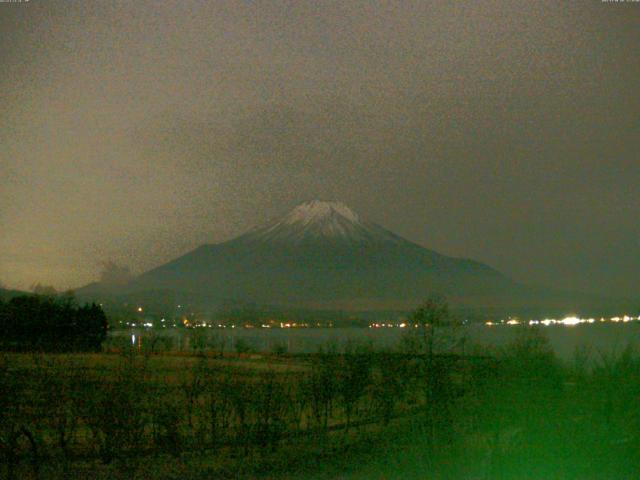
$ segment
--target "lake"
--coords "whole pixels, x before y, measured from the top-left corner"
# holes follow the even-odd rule
[[[175,350],[189,351],[196,337],[206,337],[208,342],[217,344],[224,343],[226,351],[233,351],[237,342],[241,342],[258,352],[271,352],[278,349],[292,353],[314,353],[321,347],[332,344],[340,351],[348,342],[368,342],[376,348],[392,348],[398,345],[402,336],[409,329],[397,328],[306,328],[274,329],[270,328],[182,329],[169,328],[158,330],[136,329],[111,331],[106,346],[133,345],[142,348],[156,337],[169,338],[170,349]],[[547,337],[557,357],[567,360],[572,358],[577,349],[586,349],[592,356],[607,355],[621,352],[629,345],[640,348],[640,321],[625,323],[599,323],[568,326],[562,325],[542,326],[538,327]],[[471,325],[459,328],[457,335],[464,338],[465,351],[471,351],[474,346],[497,347],[507,344],[516,337],[521,326],[499,325],[490,326],[482,325]],[[162,341],[158,341],[159,348],[163,348]]]

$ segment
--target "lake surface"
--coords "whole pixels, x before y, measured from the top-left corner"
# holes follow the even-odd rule
[[[292,353],[312,353],[331,345],[341,351],[349,342],[368,343],[379,349],[396,347],[409,329],[395,328],[304,328],[278,329],[259,328],[193,329],[167,329],[158,330],[138,329],[112,331],[106,344],[114,346],[134,345],[139,348],[147,347],[157,336],[164,339],[157,342],[158,348],[168,348],[172,350],[190,351],[194,343],[205,339],[210,346],[224,344],[225,351],[234,351],[238,341],[258,352],[271,352],[278,349]],[[572,326],[556,325],[538,328],[548,339],[557,356],[565,360],[570,360],[578,349],[585,349],[594,357],[619,353],[629,345],[640,348],[640,321],[626,323],[606,323],[584,324]],[[503,325],[487,326],[483,324],[461,327],[456,335],[464,339],[464,351],[473,351],[474,346],[489,347],[500,347],[515,339],[522,327]]]

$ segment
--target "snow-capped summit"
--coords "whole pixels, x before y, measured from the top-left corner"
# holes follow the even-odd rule
[[[283,221],[287,223],[292,224],[300,222],[304,224],[312,223],[323,219],[333,214],[337,214],[342,216],[348,220],[358,223],[360,222],[358,215],[346,205],[340,202],[328,202],[317,200],[307,202],[303,203],[294,208],[290,213],[286,215]]]
[[[354,211],[341,202],[329,202],[314,200],[300,204],[287,214],[277,220],[250,232],[241,237],[244,241],[255,242],[283,242],[296,244],[326,240],[354,243],[396,242],[400,239],[390,232],[375,224],[364,220]]]

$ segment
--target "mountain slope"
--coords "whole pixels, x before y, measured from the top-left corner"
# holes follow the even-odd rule
[[[300,205],[284,217],[225,243],[202,246],[177,259],[141,275],[128,288],[136,290],[166,289],[193,292],[213,303],[226,299],[234,299],[273,303],[323,307],[344,306],[354,303],[414,302],[435,291],[456,297],[492,295],[496,292],[515,288],[514,284],[492,268],[471,260],[450,258],[412,243],[373,223],[365,221],[343,204],[313,201]]]
[[[0,299],[4,301],[7,301],[14,297],[26,295],[30,295],[32,293],[17,290],[1,288],[0,286]]]
[[[216,305],[228,300],[307,308],[372,310],[412,308],[431,293],[446,295],[454,305],[470,308],[499,308],[509,309],[555,305],[570,307],[584,300],[584,296],[571,297],[541,288],[535,289],[514,282],[494,269],[476,261],[445,256],[404,239],[376,224],[365,220],[341,203],[312,201],[302,204],[283,217],[224,243],[203,245],[180,257],[139,276],[118,290],[130,296],[170,295],[188,298],[201,305]],[[100,293],[101,284],[94,284],[78,293],[96,295]]]

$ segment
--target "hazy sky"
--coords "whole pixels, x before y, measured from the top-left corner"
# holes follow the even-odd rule
[[[640,3],[603,3],[599,0],[383,2],[330,1],[209,1],[33,1],[0,5],[0,283],[25,288],[37,281],[63,288],[81,285],[98,277],[101,261],[112,259],[139,272],[160,264],[203,243],[228,239],[311,198],[342,200],[364,216],[412,240],[446,254],[479,259],[522,281],[607,293],[640,294]]]

